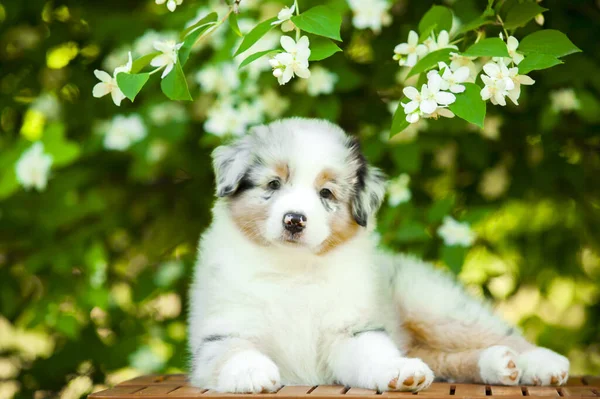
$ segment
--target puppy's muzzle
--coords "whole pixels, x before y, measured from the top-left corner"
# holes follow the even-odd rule
[[[282,223],[283,223],[285,229],[291,233],[299,233],[305,228],[307,220],[306,216],[302,214],[296,213],[288,213],[284,215]]]

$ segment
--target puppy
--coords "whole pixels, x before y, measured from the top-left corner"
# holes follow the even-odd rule
[[[277,391],[282,385],[310,385],[339,384],[382,391],[393,390],[419,391],[428,387],[436,377],[442,380],[507,385],[561,385],[567,381],[569,362],[565,357],[527,342],[516,330],[491,313],[489,307],[470,297],[448,275],[413,257],[380,252],[370,234],[375,227],[375,214],[384,199],[384,174],[367,163],[356,142],[335,125],[322,120],[292,118],[257,127],[233,143],[216,149],[213,154],[218,199],[213,208],[213,222],[200,240],[190,299],[189,326],[189,347],[192,357],[191,381],[194,385],[222,392],[252,393]]]

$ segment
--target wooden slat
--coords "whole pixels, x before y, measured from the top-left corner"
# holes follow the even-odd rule
[[[327,396],[334,395],[340,395],[346,392],[346,388],[344,386],[336,385],[320,385],[315,388],[311,393],[311,395]]]
[[[474,396],[486,396],[486,385],[458,384],[453,384],[455,387],[455,396],[461,397]]]
[[[117,386],[125,386],[134,385],[138,386],[147,385],[155,385],[163,383],[165,376],[153,375],[146,375],[140,376],[117,384]]]
[[[419,392],[417,396],[425,396],[429,397],[434,396],[438,397],[441,396],[449,396],[452,388],[455,384],[443,383],[434,383],[426,389]]]
[[[562,387],[564,388],[560,388],[560,389],[563,394],[563,396],[596,396],[596,394],[588,387]]]
[[[132,398],[134,393],[144,388],[143,386],[125,386],[121,387],[114,387],[114,388],[102,391],[89,395],[88,398],[101,399],[108,398],[113,399],[128,398]]]
[[[295,386],[289,385],[291,386],[285,386],[280,389],[276,394],[276,395],[283,396],[302,396],[307,394],[315,387],[311,386]]]
[[[529,396],[560,396],[559,393],[555,387],[543,387],[534,386],[530,386],[526,387]]]
[[[413,393],[411,392],[397,391],[385,391],[387,392],[382,392],[380,396],[396,397],[400,397],[413,396]]]
[[[587,385],[584,381],[582,376],[570,376],[567,381],[566,386],[582,386]]]
[[[523,396],[522,388],[517,386],[490,386],[491,395],[494,396]]]
[[[139,391],[135,392],[135,396],[148,397],[152,397],[159,396],[163,397],[170,393],[170,392],[174,391],[180,387],[179,385],[168,385],[152,385],[145,388]]]
[[[345,394],[348,395],[376,395],[378,391],[374,390],[366,389],[362,388],[352,388]]]
[[[600,387],[600,376],[586,376],[582,378],[585,384],[589,386]]]
[[[182,386],[173,391],[171,391],[168,395],[169,398],[176,398],[195,397],[199,396],[205,393],[208,390],[204,389],[190,386]]]

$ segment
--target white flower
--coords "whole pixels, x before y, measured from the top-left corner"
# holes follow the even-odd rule
[[[263,107],[265,113],[269,118],[274,119],[279,117],[286,111],[290,104],[290,100],[285,97],[279,96],[277,92],[272,89],[268,89],[261,95],[260,100],[262,101]]]
[[[234,63],[222,63],[217,65],[210,65],[200,70],[195,76],[196,80],[204,91],[223,95],[228,94],[239,88],[240,84],[239,73],[238,69]]]
[[[20,157],[15,166],[16,177],[18,182],[26,189],[34,188],[39,191],[42,191],[46,188],[50,169],[53,162],[52,156],[44,153],[44,148],[42,142],[36,142],[27,150]]]
[[[148,115],[153,124],[157,126],[163,126],[171,122],[180,122],[185,121],[187,117],[186,110],[180,103],[174,102],[169,101],[152,106],[149,110]]]
[[[174,12],[177,6],[181,5],[183,1],[184,0],[155,0],[156,4],[161,5],[166,3],[167,7],[170,10],[168,11]]]
[[[472,245],[476,237],[474,232],[470,228],[469,224],[458,222],[450,216],[446,216],[444,219],[443,224],[438,228],[437,233],[443,240],[445,245],[450,246],[458,245],[459,246],[468,247]]]
[[[146,128],[140,116],[136,114],[133,114],[128,116],[118,115],[113,118],[105,134],[104,141],[104,147],[107,149],[123,151],[130,147],[134,143],[139,141],[146,136]]]
[[[453,118],[455,115],[452,111],[447,108],[438,106],[435,110],[434,112],[427,114],[423,114],[422,117],[425,118],[437,119],[440,117]]]
[[[576,95],[575,91],[571,88],[559,89],[561,90],[553,91],[550,95],[551,103],[551,107],[554,112],[567,112],[579,109],[581,105],[579,100]]]
[[[543,26],[545,21],[544,15],[540,13],[541,14],[536,15],[534,19],[535,19],[535,21],[538,25]]]
[[[154,30],[147,30],[144,34],[136,39],[133,44],[133,51],[137,56],[141,56],[149,54],[155,51],[154,43],[160,41],[176,40],[178,36],[177,32],[172,31],[162,32],[158,32]]]
[[[306,90],[307,93],[311,96],[317,96],[321,94],[330,94],[333,92],[335,84],[338,80],[338,76],[334,73],[321,66],[316,66],[311,70],[311,74],[309,78],[298,83],[304,83],[301,88]]]
[[[286,6],[282,8],[279,12],[277,16],[278,19],[271,24],[272,26],[281,25],[282,32],[288,32],[294,30],[295,26],[291,19],[295,11],[295,3],[291,8]]]
[[[450,68],[453,72],[462,67],[468,67],[470,72],[470,78],[474,82],[475,79],[479,71],[479,69],[473,61],[478,57],[473,57],[463,56],[457,53],[452,52],[450,53],[451,59]]]
[[[457,46],[450,44],[449,33],[445,30],[441,30],[436,41],[435,37],[433,33],[428,39],[426,39],[424,43],[430,53],[431,52],[446,48],[450,48],[458,50]]]
[[[231,134],[238,136],[240,136],[244,134],[248,125],[244,115],[233,107],[233,104],[229,100],[219,101],[207,111],[207,118],[204,124],[204,129],[208,132],[220,136]]]
[[[402,104],[406,115],[406,120],[411,123],[416,123],[423,114],[434,114],[440,105],[443,106],[451,104],[456,100],[455,94],[441,91],[441,86],[442,80],[439,74],[430,74],[428,83],[423,85],[420,93],[415,87],[408,87],[404,88],[403,92],[411,101],[406,104]],[[437,115],[443,115],[438,111]],[[451,117],[447,114],[442,116]]]
[[[402,43],[397,45],[394,49],[395,54],[393,58],[398,61],[400,66],[407,66],[411,67],[415,65],[420,57],[424,56],[427,52],[427,47],[422,44],[418,44],[419,37],[416,32],[411,30],[409,33],[407,43]]]
[[[388,194],[388,203],[390,207],[395,207],[402,203],[407,202],[412,198],[412,194],[409,188],[410,178],[409,174],[402,174],[396,178],[390,181],[387,188]]]
[[[491,169],[484,171],[482,178],[478,187],[478,190],[482,196],[488,200],[493,200],[498,198],[504,194],[508,188],[510,183],[510,178],[506,166],[500,163],[499,165]]]
[[[280,40],[281,45],[287,52],[280,53],[270,60],[270,64],[273,69],[273,75],[277,78],[280,85],[286,84],[296,75],[302,78],[309,78],[311,74],[308,68],[309,66],[308,59],[310,55],[309,42],[308,37],[302,36],[296,43],[290,36],[282,36]]]
[[[509,36],[507,40],[507,49],[510,56],[513,62],[517,65],[525,58],[522,54],[516,52],[517,49],[519,45],[519,41],[513,36]]]
[[[393,21],[389,13],[390,4],[384,0],[371,0],[367,1],[363,0],[348,0],[348,3],[353,13],[353,17],[352,22],[355,28],[360,29],[365,29],[370,28],[376,33],[380,32],[383,26],[387,26]]]
[[[94,71],[95,76],[102,82],[96,84],[93,89],[93,97],[100,98],[110,93],[113,101],[115,105],[119,106],[125,96],[120,89],[116,81],[116,76],[120,73],[130,73],[132,66],[132,56],[130,51],[128,54],[128,62],[124,65],[115,68],[112,78],[107,72],[99,70]]]
[[[533,79],[526,75],[519,75],[517,66],[509,69],[509,75],[514,85],[513,89],[509,90],[507,96],[512,100],[515,105],[518,105],[518,100],[520,96],[521,90],[521,85],[532,85],[536,82]]]
[[[177,43],[171,39],[167,41],[159,41],[154,43],[154,48],[163,53],[151,59],[150,65],[154,67],[160,68],[164,67],[165,68],[161,76],[161,80],[168,75],[171,71],[178,60],[178,52],[181,47],[184,43]]]
[[[508,91],[513,90],[515,86],[513,81],[510,76],[510,72],[501,59],[497,63],[491,62],[484,65],[483,69],[486,74],[482,74],[481,78],[486,86],[480,92],[483,101],[490,99],[494,105],[500,104],[502,106],[506,105],[505,97],[508,95]]]
[[[446,64],[442,62],[438,62],[439,70],[443,72],[441,76],[442,80],[441,85],[441,90],[449,90],[454,93],[461,93],[465,91],[465,86],[460,84],[465,82],[469,78],[470,72],[468,67],[461,67],[454,71]],[[434,74],[439,74],[438,70],[433,70],[428,73],[428,77]]]

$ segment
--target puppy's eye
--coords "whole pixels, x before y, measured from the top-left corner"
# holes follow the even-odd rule
[[[279,180],[273,180],[268,183],[268,188],[272,190],[278,190],[281,186],[281,184]]]
[[[324,199],[331,199],[333,196],[333,194],[330,189],[324,188],[320,190],[320,197]]]

